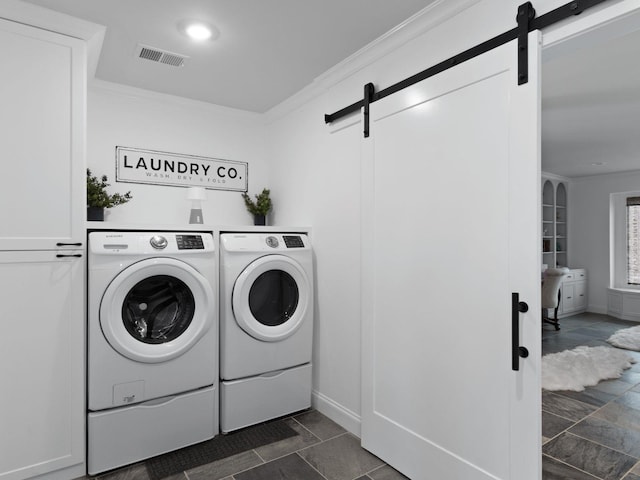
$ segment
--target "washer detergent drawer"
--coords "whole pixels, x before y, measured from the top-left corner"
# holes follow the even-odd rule
[[[217,392],[215,386],[183,394],[154,400],[136,405],[99,412],[90,412],[88,416],[88,461],[87,467],[89,476],[210,439],[218,432],[217,415]]]
[[[228,432],[311,407],[311,364],[306,364],[301,366],[237,380],[221,382],[220,387],[221,396],[220,411],[220,427],[222,432]]]

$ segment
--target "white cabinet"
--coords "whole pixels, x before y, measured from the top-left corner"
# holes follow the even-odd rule
[[[559,317],[577,314],[586,311],[587,305],[587,274],[585,269],[571,269],[569,274],[563,280],[561,286],[561,297],[558,312]]]
[[[84,143],[86,91],[86,62],[85,43],[80,40],[18,23],[0,19],[0,57],[3,65],[0,80],[0,133],[3,163],[0,187],[2,206],[0,210],[0,250],[51,250],[62,244],[76,243],[83,237],[84,219],[86,209]]]
[[[81,315],[84,303],[84,266],[83,257],[56,255],[82,255],[81,251],[32,251],[28,252],[0,252],[0,289],[3,299],[0,303],[3,342],[0,351],[0,377],[2,384],[2,394],[0,414],[0,479],[23,479],[75,466],[80,467],[71,478],[84,474],[84,328]]]
[[[3,170],[0,180],[0,276],[2,340],[0,351],[0,381],[3,389],[0,404],[0,480],[20,480],[43,475],[49,480],[77,478],[85,473],[85,343],[84,325],[85,281],[85,158],[86,51],[84,41],[18,22],[0,19],[0,55],[3,63],[0,78],[0,143],[2,148]]]

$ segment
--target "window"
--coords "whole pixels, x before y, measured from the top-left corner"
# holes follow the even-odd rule
[[[640,191],[612,193],[610,199],[610,258],[611,264],[610,287],[619,289],[640,290]]]
[[[640,196],[626,197],[626,224],[627,264],[626,271],[627,275],[627,284],[631,285],[640,286]]]

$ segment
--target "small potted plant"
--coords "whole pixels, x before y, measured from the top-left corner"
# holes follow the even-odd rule
[[[270,190],[265,188],[261,193],[255,195],[255,203],[247,193],[242,193],[246,208],[254,217],[254,225],[266,225],[266,215],[272,208],[272,202],[270,198]]]
[[[87,220],[94,221],[104,221],[104,209],[123,204],[132,199],[131,192],[123,194],[116,193],[112,195],[107,194],[106,188],[111,184],[107,183],[108,178],[105,174],[99,179],[91,173],[90,169],[87,169]]]

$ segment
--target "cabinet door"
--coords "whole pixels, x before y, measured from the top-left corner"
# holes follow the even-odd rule
[[[573,311],[575,308],[575,285],[572,281],[571,283],[565,283],[562,285],[561,296],[561,306],[560,311],[564,314]]]
[[[586,307],[586,281],[577,281],[574,285],[574,306],[576,310],[584,310]]]
[[[0,210],[0,250],[42,250],[56,248],[56,243],[74,243],[82,241],[86,200],[84,163],[86,76],[84,43],[77,39],[0,19],[0,55],[3,65],[0,80],[0,144],[2,149],[3,171],[0,177],[0,196],[3,206]]]
[[[2,382],[2,396],[0,403],[0,479],[5,480],[23,479],[84,463],[84,331],[83,310],[85,293],[84,288],[84,258],[73,256],[60,258],[56,255],[82,255],[82,251],[63,252],[0,252],[0,316],[2,340],[0,351],[0,378]]]

